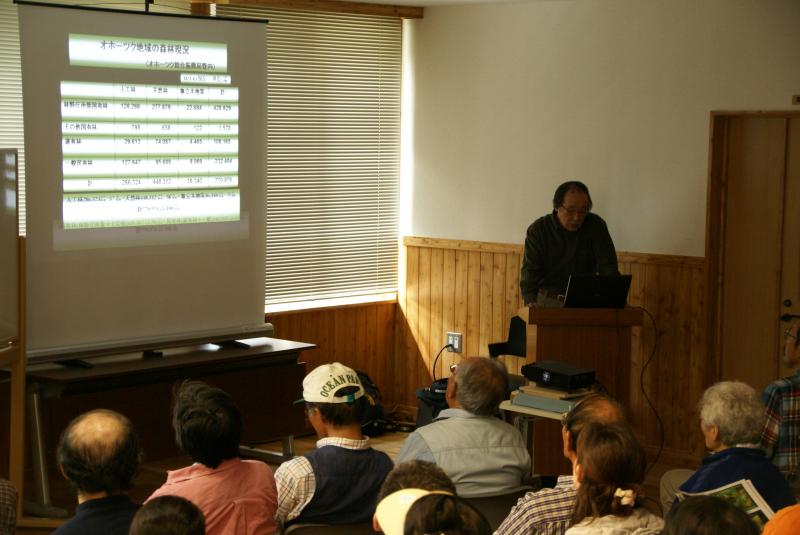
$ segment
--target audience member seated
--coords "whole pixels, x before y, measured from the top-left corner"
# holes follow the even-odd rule
[[[134,515],[140,506],[131,501],[127,494],[131,487],[141,459],[138,438],[129,420],[124,416],[113,411],[100,409],[88,412],[73,419],[61,436],[57,451],[58,464],[62,473],[76,491],[78,503],[75,516],[67,521],[55,531],[53,535],[127,535]]]
[[[0,535],[9,535],[14,533],[16,525],[16,514],[18,495],[16,490],[12,483],[6,479],[0,478]]]
[[[691,496],[676,504],[668,513],[665,520],[665,528],[662,535],[758,535],[759,531],[754,523],[745,512],[724,499],[711,496]]]
[[[296,523],[339,524],[370,522],[374,512],[378,490],[393,465],[388,455],[370,448],[368,437],[363,437],[360,420],[365,401],[364,390],[355,371],[337,362],[319,366],[305,377],[303,383],[303,396],[309,421],[319,437],[315,451],[284,463],[275,472],[278,489],[277,521],[285,525]]]
[[[628,424],[615,424],[607,425],[590,423],[581,431],[577,445],[577,461],[573,466],[574,477],[578,486],[571,527],[565,531],[566,535],[585,535],[589,534],[606,535],[658,535],[664,526],[663,520],[641,507],[646,463],[645,454]]]
[[[242,431],[242,420],[234,401],[225,391],[198,381],[185,381],[177,386],[174,396],[172,422],[178,446],[192,458],[194,465],[168,472],[166,482],[150,496],[149,500],[164,495],[180,496],[193,502],[204,514],[206,530],[209,535],[244,535],[274,533],[276,529],[274,517],[277,504],[276,484],[271,470],[264,462],[239,459],[239,447]]]
[[[526,477],[530,474],[530,458],[524,440],[517,429],[496,417],[499,405],[507,396],[508,376],[501,362],[487,358],[472,357],[462,360],[449,380],[445,396],[449,408],[442,411],[432,423],[419,428],[408,436],[397,458],[397,462],[417,459],[434,462],[443,469],[455,484],[458,494],[463,497],[476,497],[502,495],[520,490]]]
[[[130,535],[205,535],[205,524],[203,514],[198,507],[188,500],[182,497],[169,495],[155,498],[144,504],[134,517],[130,530]]]
[[[797,535],[800,525],[800,505],[795,505],[783,509],[777,512],[773,518],[766,524],[762,533],[764,535]]]
[[[800,496],[800,477],[797,472],[800,467],[800,322],[794,322],[784,334],[784,347],[783,364],[796,371],[793,375],[774,381],[765,388],[762,394],[762,399],[766,407],[767,418],[762,432],[760,445],[766,452],[767,456],[789,482],[795,496]]]
[[[415,488],[432,491],[445,491],[456,495],[455,485],[449,477],[440,467],[433,463],[419,460],[412,460],[397,464],[389,473],[381,486],[377,498],[377,503],[390,494],[405,488]]]
[[[569,527],[575,502],[576,490],[572,476],[559,476],[556,487],[542,489],[536,492],[530,492],[520,499],[497,530],[495,535],[562,535]],[[591,394],[576,404],[563,420],[562,431],[563,454],[573,465],[576,460],[576,446],[580,431],[589,423],[621,423],[626,421],[625,410],[618,402],[607,396],[600,394]]]
[[[455,486],[445,472],[435,464],[429,462],[417,460],[412,460],[397,465],[389,472],[378,493],[377,502],[380,503],[386,496],[402,489],[413,488],[430,491],[440,491],[455,494]],[[373,516],[373,529],[377,532],[383,531],[377,520],[377,516]]]
[[[385,535],[415,535],[438,534],[469,535],[488,535],[492,532],[489,524],[479,511],[464,500],[445,491],[431,491],[409,488],[394,492],[380,502],[376,511],[376,516]]]
[[[795,498],[785,478],[767,458],[759,443],[765,419],[764,407],[754,389],[744,383],[727,381],[716,383],[705,391],[699,403],[700,423],[706,446],[711,453],[702,461],[701,466],[682,483],[678,484],[685,475],[685,470],[668,471],[661,479],[662,503],[672,504],[674,494],[670,495],[671,490],[677,487],[680,492],[697,493],[711,490],[744,479],[750,479],[755,488],[774,511],[795,503]]]

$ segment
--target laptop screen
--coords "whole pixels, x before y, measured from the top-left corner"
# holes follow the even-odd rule
[[[627,301],[627,297],[631,282],[631,275],[570,275],[565,296],[564,307],[569,308],[625,308]]]

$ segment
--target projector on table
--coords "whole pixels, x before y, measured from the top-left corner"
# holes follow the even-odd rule
[[[563,362],[557,361],[543,361],[524,365],[521,370],[524,376],[529,380],[534,382],[539,386],[566,391],[571,391],[591,387],[595,381],[595,372],[592,370],[579,368]]]

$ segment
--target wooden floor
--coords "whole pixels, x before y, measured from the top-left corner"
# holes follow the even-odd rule
[[[377,437],[370,438],[370,444],[374,449],[385,452],[394,461],[409,433],[398,433],[390,432]],[[313,450],[316,446],[317,436],[308,436],[304,437],[295,438],[295,450],[296,455],[303,455]],[[272,450],[280,450],[280,442],[270,443],[259,446],[265,449]]]

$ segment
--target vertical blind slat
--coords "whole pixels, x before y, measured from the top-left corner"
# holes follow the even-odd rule
[[[267,246],[265,300],[267,305],[396,291],[400,121],[401,23],[397,18],[218,5],[217,15],[268,19],[267,37],[268,91],[267,162]]]

